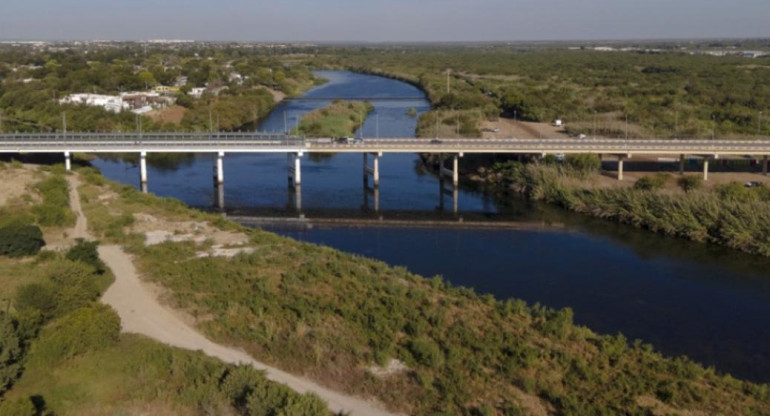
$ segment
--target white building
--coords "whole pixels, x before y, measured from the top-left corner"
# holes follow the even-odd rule
[[[59,104],[77,104],[102,107],[106,110],[114,113],[118,113],[125,109],[129,109],[129,104],[123,101],[122,97],[96,94],[80,93],[78,94],[72,94],[59,100]]]

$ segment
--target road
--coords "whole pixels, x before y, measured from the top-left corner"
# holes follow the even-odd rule
[[[673,140],[651,139],[647,140],[551,138],[537,139],[423,139],[408,138],[366,139],[342,143],[329,139],[308,139],[279,135],[270,135],[251,133],[166,133],[128,134],[71,133],[65,136],[52,134],[10,134],[0,135],[0,153],[41,153],[74,152],[99,153],[107,152],[206,153],[218,152],[251,153],[287,152],[292,153],[477,153],[527,153],[531,154],[578,153],[613,154],[625,156],[649,154],[693,154],[713,157],[743,155],[770,155],[770,140],[747,141],[715,140]]]

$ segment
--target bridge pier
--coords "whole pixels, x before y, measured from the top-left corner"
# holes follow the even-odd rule
[[[216,167],[216,185],[219,186],[223,184],[224,182],[224,171],[223,164],[224,152],[219,151],[217,156]]]
[[[624,177],[624,159],[625,157],[621,155],[622,156],[618,156],[618,161],[617,178],[619,181],[623,181]]]
[[[373,180],[373,185],[374,189],[379,188],[380,180],[379,163],[379,159],[382,155],[382,152],[378,152],[370,154],[373,156],[372,167],[369,167],[368,162],[368,153],[363,153],[363,169],[364,183],[365,187],[368,187],[369,175],[371,175]]]
[[[224,210],[225,206],[225,196],[224,185],[225,184],[221,183],[215,186],[215,195],[216,205],[218,209],[223,210]]]
[[[64,153],[65,161],[65,170],[67,171],[71,171],[71,156],[69,151],[65,151]]]
[[[766,176],[768,172],[768,157],[766,154],[764,157],[763,155],[762,168],[762,175],[764,175]]]
[[[457,188],[459,185],[459,158],[463,156],[463,153],[453,154],[452,165],[452,170],[446,169],[444,166],[443,156],[441,159],[439,170],[439,177],[447,176],[452,178],[453,187]]]
[[[707,157],[704,157],[703,160],[703,181],[707,181],[708,180],[709,166],[709,160],[711,160]]]
[[[301,186],[301,158],[304,154],[301,152],[294,153],[287,153],[288,176],[289,184],[297,187]]]
[[[146,158],[147,154],[144,150],[140,154],[140,183],[142,190],[142,192],[147,193],[147,184],[148,180],[147,169],[147,165]]]

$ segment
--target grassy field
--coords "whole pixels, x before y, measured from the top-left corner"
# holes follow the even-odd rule
[[[303,116],[294,132],[310,137],[352,137],[355,132],[362,124],[368,113],[373,110],[373,106],[367,102],[338,100],[325,107],[308,113]]]
[[[196,212],[174,202],[139,193],[132,188],[109,183],[91,172],[81,190],[87,215],[103,240],[124,243],[136,258],[143,277],[168,289],[170,303],[193,317],[199,328],[216,341],[241,347],[258,359],[316,379],[325,385],[348,392],[377,397],[394,409],[411,414],[503,415],[536,414],[594,415],[605,414],[653,415],[684,413],[761,415],[770,411],[770,388],[721,375],[683,358],[663,358],[650,346],[618,336],[601,335],[573,324],[571,310],[554,310],[513,299],[504,302],[444,283],[440,278],[426,279],[383,263],[284,238],[262,231],[244,229],[217,216]],[[165,221],[203,221],[212,226],[247,235],[252,252],[239,254],[232,258],[199,256],[213,241],[165,243],[145,248],[143,235],[130,232],[131,219],[147,213]]]

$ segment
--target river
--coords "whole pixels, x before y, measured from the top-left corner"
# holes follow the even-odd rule
[[[512,297],[557,308],[572,307],[576,322],[601,333],[622,333],[630,339],[641,339],[668,356],[685,355],[705,365],[713,365],[720,372],[760,382],[770,382],[770,260],[738,253],[727,249],[665,238],[624,226],[605,223],[555,209],[514,199],[506,202],[462,186],[456,197],[456,213],[452,193],[442,192],[437,178],[424,169],[417,155],[384,155],[380,160],[381,184],[377,195],[363,188],[361,154],[340,154],[325,158],[303,157],[301,198],[287,187],[286,155],[226,155],[224,203],[228,214],[336,219],[328,222],[299,221],[263,227],[270,230],[303,241],[327,245],[346,251],[376,258],[426,276],[441,275],[450,282],[504,299]],[[413,107],[419,114],[430,108],[422,91],[408,84],[380,77],[337,71],[318,71],[329,82],[311,90],[298,99],[283,102],[260,124],[261,131],[282,131],[293,126],[304,113],[328,104],[327,98],[369,98],[375,108],[357,134],[363,137],[413,137],[418,119],[406,113]],[[195,155],[171,165],[149,166],[149,190],[155,194],[177,198],[192,206],[210,208],[217,204],[217,193],[212,184],[213,155]],[[125,161],[97,159],[94,163],[107,178],[138,186],[138,167]],[[376,224],[379,219],[397,220],[397,226]],[[339,218],[365,220],[338,224]]]

